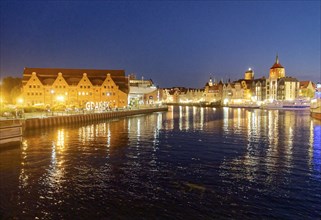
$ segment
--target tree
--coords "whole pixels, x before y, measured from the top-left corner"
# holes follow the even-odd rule
[[[5,77],[7,78],[3,78],[3,79],[0,86],[0,95],[4,102],[9,104],[13,104],[16,102],[16,98],[20,95],[21,95],[22,81],[22,79],[17,77],[18,78],[10,77]]]

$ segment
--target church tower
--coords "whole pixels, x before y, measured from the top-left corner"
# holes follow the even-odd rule
[[[275,79],[284,78],[285,76],[285,71],[284,67],[280,64],[278,56],[278,53],[276,56],[276,60],[274,64],[270,69],[270,79],[275,80]]]

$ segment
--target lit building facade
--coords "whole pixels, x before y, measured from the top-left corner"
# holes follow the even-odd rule
[[[209,82],[206,83],[204,89],[204,101],[207,103],[215,103],[220,102],[222,101],[223,93],[223,83],[221,80],[218,84],[215,80],[215,78],[213,82],[212,78],[210,78]]]
[[[48,107],[52,107],[56,105],[63,105],[73,107],[85,107],[85,103],[92,102],[97,104],[102,103],[110,108],[115,108],[127,106],[129,88],[128,79],[125,75],[124,70],[104,70],[82,69],[31,68],[25,68],[23,74],[23,86],[22,91],[24,103],[25,106],[32,106],[36,105]]]
[[[299,97],[313,98],[315,94],[316,85],[311,81],[300,81],[299,92]]]
[[[266,86],[266,98],[270,100],[277,100],[278,92],[278,80],[281,78],[285,77],[285,69],[280,63],[277,54],[275,62],[271,68],[270,67],[269,78],[267,79]]]
[[[299,86],[299,82],[296,78],[290,77],[284,77],[280,79],[279,78],[277,85],[277,100],[294,100],[298,96]]]
[[[129,95],[128,97],[130,105],[134,106],[141,105],[156,104],[157,102],[158,104],[161,99],[162,94],[160,90],[156,87],[151,79],[147,80],[143,79],[137,79],[135,75],[131,74],[130,76],[129,74]]]

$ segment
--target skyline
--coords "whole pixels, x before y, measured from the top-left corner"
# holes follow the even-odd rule
[[[158,86],[165,87],[183,86],[190,87],[203,87],[210,77],[225,80],[229,79],[234,80],[241,78],[250,67],[255,71],[255,78],[267,76],[277,53],[287,75],[303,80],[321,81],[320,70],[320,1],[288,2],[231,2],[119,2],[82,1],[78,2],[37,2],[1,1],[0,70],[1,78],[8,76],[21,77],[24,67],[47,68],[125,69],[127,75],[133,73],[139,78],[152,79]]]

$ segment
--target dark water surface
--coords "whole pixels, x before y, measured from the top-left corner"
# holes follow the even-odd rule
[[[234,109],[224,108],[220,109],[188,107],[174,107],[168,112],[143,115],[86,125],[74,125],[44,130],[28,131],[24,136],[23,147],[0,152],[0,218],[5,219],[198,219],[228,218],[247,219],[321,219],[321,122],[311,119],[308,111],[277,111]]]

